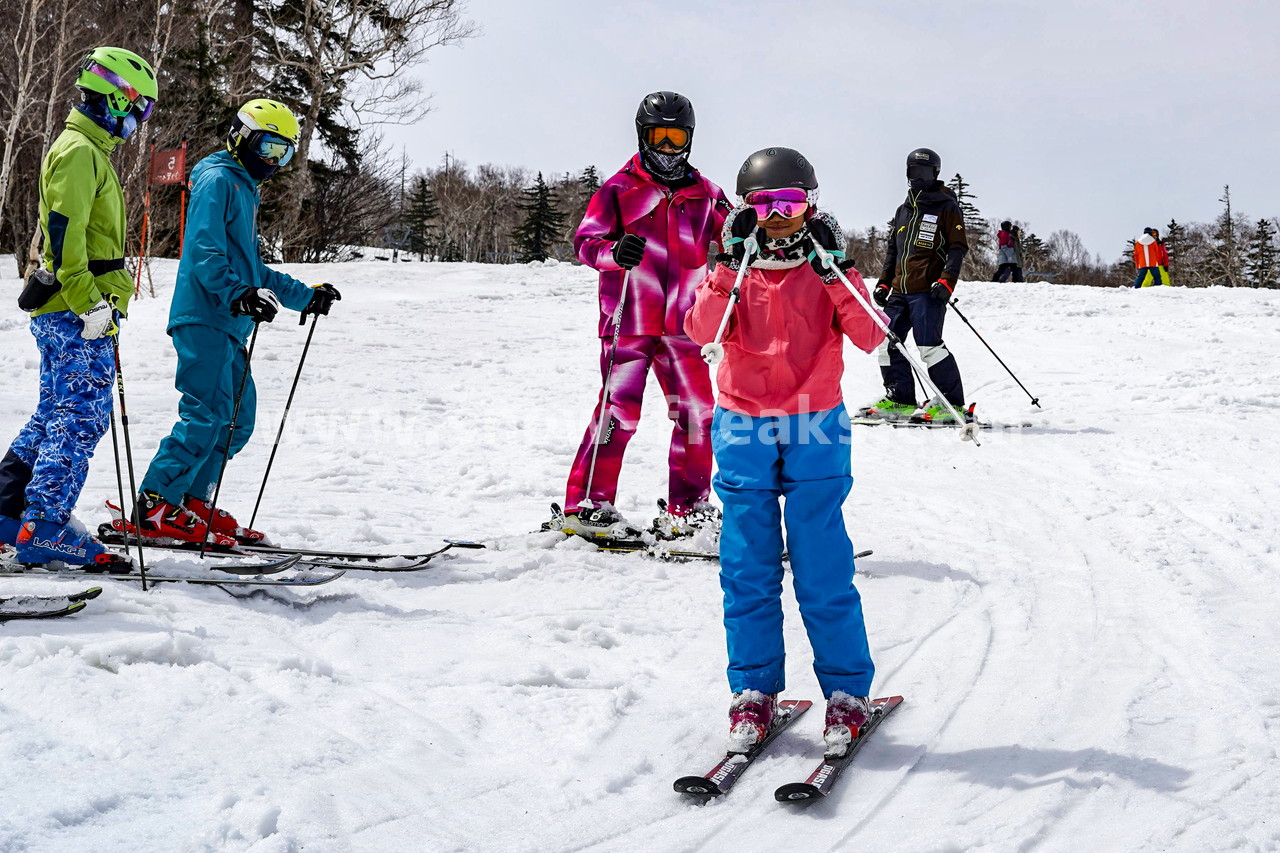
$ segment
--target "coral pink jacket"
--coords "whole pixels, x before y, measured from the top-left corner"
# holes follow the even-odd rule
[[[742,282],[740,296],[723,338],[725,357],[718,368],[718,406],[755,417],[825,411],[842,403],[843,337],[847,336],[859,349],[869,353],[885,339],[885,334],[842,283],[826,285],[806,262],[789,269],[749,269]],[[695,303],[684,320],[687,336],[702,345],[714,340],[737,275],[732,269],[720,265],[697,287]],[[851,268],[846,274],[872,305],[860,275]]]
[[[582,263],[600,271],[599,298],[600,315],[599,332],[601,337],[613,335],[613,319],[621,292],[624,272],[613,260],[612,248],[625,232],[647,239],[644,258],[631,274],[621,328],[621,335],[682,335],[682,320],[692,303],[695,289],[706,273],[709,243],[719,239],[720,229],[731,207],[721,188],[694,171],[694,184],[672,191],[652,178],[641,166],[638,153],[620,171],[606,181],[592,197],[574,239],[575,252]]]

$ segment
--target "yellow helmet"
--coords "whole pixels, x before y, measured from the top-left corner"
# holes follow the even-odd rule
[[[143,119],[149,117],[158,95],[158,86],[154,71],[149,63],[136,53],[122,48],[105,46],[94,49],[81,61],[76,85],[83,90],[103,95],[113,116],[122,117],[137,108],[143,114]]]
[[[253,178],[259,181],[265,180],[290,161],[300,139],[300,127],[297,119],[285,104],[269,99],[254,99],[244,104],[237,113],[228,137],[227,148]]]

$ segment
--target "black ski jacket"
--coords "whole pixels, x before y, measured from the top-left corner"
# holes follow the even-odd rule
[[[902,293],[928,292],[936,280],[944,279],[954,286],[968,248],[963,215],[953,192],[940,181],[936,181],[932,188],[924,191],[909,191],[905,202],[897,209],[891,224],[891,238],[888,242],[885,261],[878,284],[889,283],[893,292]]]

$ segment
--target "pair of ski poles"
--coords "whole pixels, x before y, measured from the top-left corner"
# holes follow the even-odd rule
[[[813,247],[823,266],[833,271],[871,318],[886,334],[889,345],[894,346],[908,362],[926,390],[942,402],[960,427],[962,440],[973,441],[976,447],[981,445],[977,437],[978,425],[974,422],[965,423],[964,417],[941,393],[928,376],[927,370],[892,331],[881,314],[871,306],[863,292],[853,284],[835,262],[833,254],[814,240]],[[740,287],[752,256],[758,249],[758,244],[753,234],[744,239],[744,254],[725,311],[714,340],[702,347],[702,355],[709,365],[718,364],[724,357],[723,346],[721,342],[733,310],[740,297]]]
[[[232,417],[228,427],[227,444],[221,463],[206,521],[206,530],[212,531],[222,482],[229,459],[243,396],[246,388],[260,322],[256,322],[247,351],[244,369],[234,403]],[[253,528],[265,489],[283,434],[289,413],[320,314],[314,314],[286,403],[279,428],[276,435],[250,521],[248,527]],[[201,546],[200,556],[203,560],[208,540],[207,534]],[[300,316],[299,325],[306,324],[306,314]]]
[[[123,436],[130,489],[134,497],[132,518],[135,534],[132,538],[125,530],[126,553],[131,542],[136,542],[143,591],[147,589],[145,560],[142,545],[140,509],[136,499],[137,491],[129,431],[124,381],[117,333],[111,336],[116,376],[116,390],[119,400],[121,432]],[[211,531],[221,485],[227,463],[250,370],[251,361],[259,327],[255,322],[228,429],[227,446],[222,459],[213,497],[206,522],[206,529]],[[313,318],[287,400],[286,405],[257,498],[249,527],[255,522],[268,478],[277,452],[319,317],[317,313]],[[126,503],[120,459],[115,410],[113,406],[110,420],[122,520],[126,519],[125,512]],[[207,544],[207,535],[201,546],[200,556],[203,560]],[[305,314],[298,325],[306,324]]]

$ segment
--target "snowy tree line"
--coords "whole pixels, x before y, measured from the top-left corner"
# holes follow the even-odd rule
[[[1280,288],[1280,219],[1267,217],[1255,221],[1232,208],[1229,187],[1224,187],[1221,214],[1211,223],[1180,223],[1174,220],[1158,228],[1169,252],[1171,283],[1176,286],[1202,287],[1215,286]],[[1060,283],[1099,286],[1130,286],[1136,274],[1133,259],[1134,238],[1129,238],[1114,261],[1089,252],[1079,234],[1069,230],[1054,230],[1045,240],[1030,230],[1028,222],[1013,219],[1023,232],[1024,268],[1028,279],[1047,279]],[[948,182],[964,211],[970,247],[961,278],[988,281],[996,269],[996,237],[1001,219],[984,218],[974,203],[970,187],[958,173]],[[865,275],[878,275],[885,256],[887,225],[848,232],[848,253]]]
[[[425,259],[506,263],[549,257],[572,261],[572,234],[601,178],[593,166],[576,174],[546,175],[518,167],[484,164],[473,169],[450,155],[438,167],[414,172],[391,154],[376,130],[381,123],[417,123],[430,108],[419,82],[402,73],[437,46],[457,43],[475,33],[456,0],[8,0],[0,24],[0,39],[10,58],[0,68],[0,250],[24,256],[36,231],[39,163],[76,98],[74,81],[77,64],[90,48],[107,43],[134,49],[152,61],[161,84],[158,113],[124,146],[118,160],[135,251],[140,232],[149,146],[168,150],[188,141],[189,164],[219,148],[239,104],[267,94],[293,107],[307,129],[292,166],[264,188],[260,230],[269,259],[320,261],[348,259],[364,246],[393,247]],[[1162,230],[1170,255],[1174,285],[1280,287],[1279,223],[1275,218],[1254,220],[1234,209],[1225,188],[1222,213],[1212,223],[1169,222]],[[1022,229],[1027,276],[1095,286],[1125,286],[1133,277],[1131,240],[1113,260],[1090,252],[1073,230],[1056,230],[1043,239],[1015,218]],[[972,280],[992,277],[998,220],[983,217],[970,186],[958,173],[949,182],[966,213],[971,249],[962,275]],[[179,189],[161,186],[152,193],[150,251],[158,255],[177,255]],[[847,250],[864,274],[876,275],[884,256],[885,226],[850,230]]]
[[[117,159],[135,247],[140,230],[149,146],[168,150],[188,141],[189,164],[221,147],[237,108],[252,97],[271,97],[287,104],[301,120],[305,130],[291,167],[264,188],[261,227],[265,246],[288,261],[332,260],[346,245],[374,243],[398,220],[396,196],[401,169],[387,154],[375,130],[379,124],[417,122],[430,109],[420,82],[402,73],[436,47],[458,42],[474,34],[473,24],[462,17],[462,0],[6,0],[0,20],[0,43],[7,48],[0,81],[0,250],[24,256],[37,226],[39,168],[44,152],[61,129],[68,109],[79,100],[74,85],[78,63],[94,46],[125,46],[153,62],[161,90],[156,113],[130,140]],[[152,193],[152,247],[155,254],[177,254],[178,187],[162,187]]]

